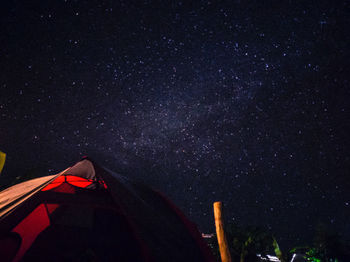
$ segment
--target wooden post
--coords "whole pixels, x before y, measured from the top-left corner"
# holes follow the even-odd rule
[[[0,174],[4,166],[6,158],[6,154],[0,151]]]
[[[222,262],[231,262],[231,258],[227,242],[225,235],[223,226],[222,211],[222,202],[214,202],[214,212],[216,231],[219,248],[221,258]]]

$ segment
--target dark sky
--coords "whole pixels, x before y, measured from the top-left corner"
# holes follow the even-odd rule
[[[86,155],[92,156],[101,164],[154,187],[168,195],[205,232],[213,232],[212,201],[221,200],[225,203],[226,221],[242,225],[257,224],[268,228],[284,244],[301,244],[310,239],[317,224],[322,223],[350,239],[350,177],[349,121],[350,101],[349,2],[323,1],[213,1],[75,1],[71,0],[35,1],[2,1],[0,22],[0,149],[8,154],[8,160],[1,179],[6,182],[34,167],[43,175],[60,171]]]

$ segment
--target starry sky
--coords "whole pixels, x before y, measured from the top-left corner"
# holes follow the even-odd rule
[[[92,0],[8,1],[2,3],[0,19],[0,150],[7,152],[7,162],[1,180],[3,184],[33,168],[43,175],[60,171],[86,155],[93,157],[102,165],[147,184],[163,192],[171,199],[205,232],[214,232],[212,202],[219,200],[224,202],[226,221],[244,225],[260,225],[273,232],[283,246],[301,244],[311,239],[316,225],[321,223],[350,239],[350,198],[349,187],[350,153],[349,133],[350,129],[349,48],[349,2],[317,1],[123,1]]]

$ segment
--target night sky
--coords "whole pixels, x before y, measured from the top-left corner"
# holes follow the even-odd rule
[[[66,168],[86,154],[94,158],[101,164],[160,190],[176,203],[203,232],[214,232],[212,202],[219,200],[224,202],[226,222],[234,222],[240,225],[261,225],[274,233],[282,245],[299,245],[311,240],[316,226],[321,223],[349,239],[350,235],[350,148],[349,138],[350,128],[350,69],[349,34],[350,14],[348,1],[225,1],[81,1],[67,0],[37,1],[2,1],[0,20],[0,149],[7,153],[7,162],[1,178],[4,184],[33,168],[43,175],[54,173]]]

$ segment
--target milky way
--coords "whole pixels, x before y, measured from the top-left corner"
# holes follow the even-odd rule
[[[163,191],[182,208],[189,217],[205,232],[214,232],[211,206],[213,201],[220,200],[224,201],[227,220],[242,225],[257,224],[269,229],[284,243],[300,243],[311,238],[316,224],[323,223],[346,237],[350,237],[350,200],[348,192],[349,153],[349,37],[344,25],[349,24],[348,5],[345,1],[337,5],[321,1],[315,6],[292,1],[272,4],[234,1],[218,4],[214,1],[199,1],[193,4],[177,1],[158,3],[151,1],[132,3],[128,1],[37,1],[8,3],[1,11],[0,134],[0,149],[9,155],[2,179],[4,184],[29,169],[36,168],[40,174],[53,173],[65,168],[84,155],[91,155],[101,164]]]

